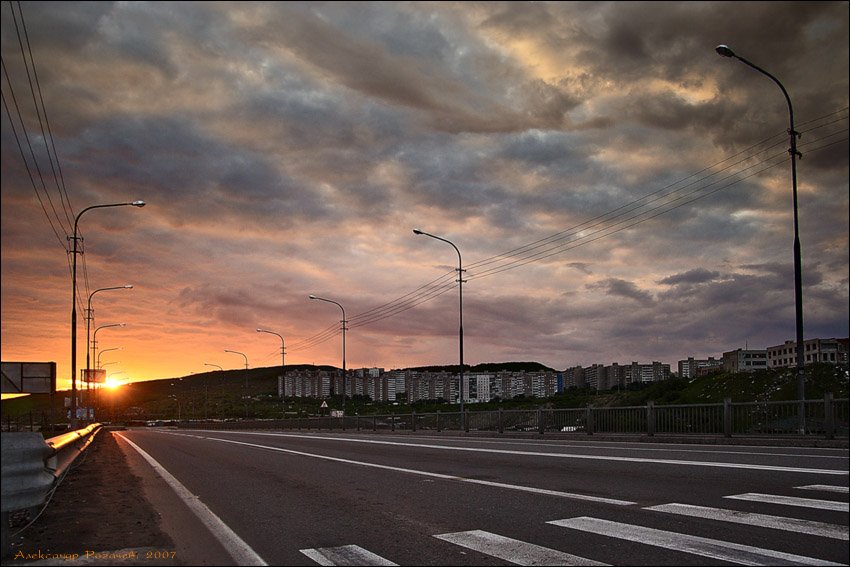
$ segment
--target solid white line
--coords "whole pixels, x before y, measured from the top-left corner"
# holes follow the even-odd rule
[[[850,512],[850,503],[842,502],[785,496],[754,493],[748,493],[739,495],[723,496],[725,498],[761,502],[792,506],[812,508],[826,510]]]
[[[412,474],[429,477],[526,492],[536,494],[625,506],[634,505],[635,502],[551,490],[461,477],[457,476],[379,464],[340,458],[271,446],[206,436],[169,433],[173,435],[180,435],[202,439],[245,446],[325,460],[342,463]]]
[[[120,433],[114,432],[138,452],[170,486],[179,497],[211,532],[228,552],[237,565],[251,565],[264,566],[268,565],[253,549],[232,530],[196,496],[191,492],[152,457],[140,447]]]
[[[358,443],[423,448],[442,450],[543,457],[584,460],[594,460],[694,466],[740,469],[761,470],[779,472],[811,473],[847,476],[848,471],[763,465],[752,464],[699,461],[655,459],[648,458],[583,455],[530,451],[520,451],[501,449],[494,449],[467,447],[456,447],[430,444],[408,443],[367,439],[359,439],[306,435],[268,433],[262,432],[228,431],[216,431],[208,433],[225,434],[286,437],[340,441]]]
[[[740,450],[724,449],[706,449],[704,445],[697,445],[685,443],[675,443],[675,448],[671,448],[671,443],[653,443],[644,441],[640,442],[640,447],[633,446],[623,447],[623,442],[607,442],[596,440],[592,443],[586,442],[542,441],[538,439],[530,439],[519,441],[512,437],[497,440],[472,437],[443,437],[438,440],[443,443],[471,442],[483,445],[491,444],[562,448],[573,448],[595,450],[625,450],[637,452],[687,452],[688,454],[705,453],[712,455],[729,455],[765,457],[803,457],[809,459],[833,459],[846,461],[848,457],[844,454],[838,455],[826,455],[805,453],[811,448],[803,447],[798,448],[799,453],[758,452],[751,449],[775,449],[768,446],[742,446]],[[423,436],[405,435],[405,439],[416,440],[426,440],[433,441],[434,436]],[[845,449],[817,448],[818,451],[830,451],[846,453]],[[358,435],[373,435],[367,432]],[[284,432],[278,435],[289,435]]]
[[[570,519],[551,521],[547,523],[600,535],[622,539],[663,548],[702,556],[717,560],[748,565],[842,565],[808,557],[689,535],[588,517],[578,517]]]
[[[794,488],[805,490],[811,490],[833,492],[842,493],[846,493],[850,492],[850,488],[846,486],[820,485],[809,485],[805,486],[799,486]]]
[[[327,566],[397,566],[397,564],[356,545],[348,545],[332,548],[304,549],[299,551],[320,565]]]
[[[788,531],[848,541],[850,530],[847,525],[840,525],[800,519],[714,508],[676,503],[647,507],[643,509],[688,516]]]
[[[450,533],[432,536],[444,541],[519,565],[527,566],[540,565],[593,565],[598,566],[607,564],[594,561],[559,551],[480,530]]]

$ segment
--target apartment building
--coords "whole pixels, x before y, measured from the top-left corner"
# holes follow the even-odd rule
[[[691,379],[714,372],[723,370],[723,360],[712,357],[705,359],[696,359],[690,357],[686,360],[682,360],[678,361],[678,375],[680,378]]]
[[[759,370],[763,370],[767,368],[767,349],[739,349],[723,353],[723,370],[730,373],[749,372],[753,372]]]
[[[804,341],[804,365],[819,362],[824,362],[836,364],[847,364],[847,349],[844,341],[837,339],[811,339]],[[796,341],[786,340],[783,345],[778,345],[767,348],[767,364],[769,368],[777,368],[796,367],[797,362]]]

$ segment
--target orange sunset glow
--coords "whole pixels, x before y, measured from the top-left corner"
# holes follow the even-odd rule
[[[345,309],[347,368],[458,364],[458,255],[448,244],[413,234],[414,227],[451,241],[462,254],[464,362],[536,361],[551,367],[706,358],[739,348],[766,348],[795,338],[791,182],[786,101],[774,83],[737,61],[717,56],[715,45],[727,44],[781,78],[794,103],[802,160],[797,164],[806,338],[848,337],[848,12],[846,3],[745,3],[731,14],[725,3],[130,3],[29,2],[14,13],[3,3],[2,234],[2,360],[57,362],[59,390],[72,386],[73,232],[77,223],[76,380],[87,365],[87,334],[98,334],[88,365],[107,369],[109,392],[132,382],[281,364],[281,340],[263,328],[285,338],[285,363],[342,365],[341,310],[335,305],[308,299],[311,294],[338,302]],[[35,65],[40,92],[32,93],[26,70]],[[19,44],[16,26],[26,25],[28,45]],[[87,207],[138,201],[146,206]]]

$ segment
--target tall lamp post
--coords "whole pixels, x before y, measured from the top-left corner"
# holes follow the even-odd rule
[[[259,333],[267,333],[275,335],[279,337],[281,341],[281,357],[282,367],[281,371],[283,376],[283,390],[285,395],[285,382],[286,384],[285,375],[285,341],[283,336],[275,332],[264,329],[258,328],[255,330]]]
[[[124,323],[118,323],[116,324],[110,324],[101,326],[96,328],[93,334],[92,341],[91,340],[92,346],[92,350],[96,352],[96,348],[97,344],[96,337],[98,331],[105,328],[116,327],[124,327],[127,325]],[[99,354],[98,356],[98,363],[96,368],[100,369],[99,360]]]
[[[419,235],[424,235],[442,241],[451,245],[457,253],[458,257],[458,266],[457,270],[458,274],[459,292],[459,360],[460,364],[459,387],[459,392],[461,417],[463,428],[464,414],[464,373],[463,350],[463,321],[462,284],[464,283],[461,253],[455,244],[446,239],[417,229],[413,229],[414,234]]]
[[[248,391],[248,375],[246,371],[245,379],[245,389],[243,399],[245,410],[245,414],[246,420],[248,417],[248,405],[247,401]],[[245,361],[245,368],[247,372],[248,369],[248,360],[247,356],[243,353],[238,351],[230,350],[225,349],[224,352],[238,354],[244,357]]]
[[[257,328],[256,331],[261,332],[267,333],[275,335],[279,337],[281,341],[281,347],[282,367],[285,366],[285,341],[283,336],[275,332],[269,330]]]
[[[805,375],[802,284],[801,246],[799,235],[798,201],[797,184],[796,159],[802,155],[798,152],[796,143],[799,133],[795,131],[793,108],[791,100],[786,89],[778,79],[767,71],[738,55],[729,46],[721,44],[714,49],[721,56],[736,59],[765,75],[778,85],[782,92],[787,103],[789,114],[789,127],[790,147],[789,152],[791,159],[794,245],[793,246],[795,302],[796,312],[796,370],[798,386],[799,409],[798,407],[799,433],[805,434]]]
[[[218,368],[221,371],[223,371],[223,368],[220,366],[215,364],[205,363],[204,364],[204,365],[211,366]]]
[[[122,347],[111,347],[113,348],[104,349],[99,352],[97,356],[97,362],[98,368],[101,368],[100,360],[100,356],[104,353],[110,351],[121,350]]]
[[[343,373],[342,377],[343,399],[343,413],[345,409],[346,389],[346,326],[347,322],[344,309],[342,305],[335,301],[315,296],[316,295],[309,295],[309,299],[323,301],[337,305],[342,310],[342,367]],[[332,399],[334,395],[334,389],[333,380],[331,380],[330,387],[330,395]]]
[[[132,289],[134,285],[126,284],[128,285],[102,288],[95,290],[89,295],[86,319],[87,339],[86,370],[87,378],[90,371],[90,362],[91,354],[95,349],[90,340],[90,328],[93,318],[92,303],[92,299],[95,294],[101,291],[123,289]]]
[[[247,356],[243,353],[237,351],[229,350],[225,349],[224,352],[235,353],[233,354],[238,354],[244,357],[245,361],[245,368],[247,371],[248,367],[248,360]]]
[[[71,417],[70,423],[71,429],[76,429],[77,425],[76,408],[77,410],[76,364],[77,314],[76,310],[77,298],[77,281],[76,277],[77,267],[78,243],[79,239],[78,234],[78,226],[81,216],[86,212],[93,209],[101,208],[125,206],[144,207],[146,203],[140,200],[131,202],[110,204],[93,205],[84,209],[75,217],[73,242],[72,247],[73,254],[72,269],[72,301],[71,324],[71,364],[72,368],[71,377],[72,384],[71,393],[71,403],[70,405]]]

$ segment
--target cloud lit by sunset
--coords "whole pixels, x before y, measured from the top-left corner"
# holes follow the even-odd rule
[[[286,338],[286,364],[341,364],[340,310],[307,298],[311,294],[336,300],[346,308],[348,368],[456,364],[458,315],[454,249],[411,233],[416,227],[453,241],[463,253],[465,362],[536,361],[558,369],[581,364],[702,358],[742,347],[765,348],[795,338],[788,106],[776,85],[746,66],[714,53],[723,42],[780,78],[793,99],[802,158],[798,165],[806,338],[848,337],[848,10],[845,2],[720,3],[566,2],[506,3],[188,3],[32,2],[3,8],[2,229],[2,360],[58,362],[59,389],[70,387],[72,282],[69,251],[75,215],[90,205],[144,200],[147,206],[91,210],[80,219],[77,369],[86,367],[86,302],[99,287],[134,286],[93,296],[93,326],[126,323],[97,333],[97,351],[119,346],[102,360],[120,362],[120,383],[170,377],[245,366],[244,353],[251,368],[280,365],[280,340],[256,328],[270,329]],[[33,98],[16,27],[25,26],[40,89]]]

